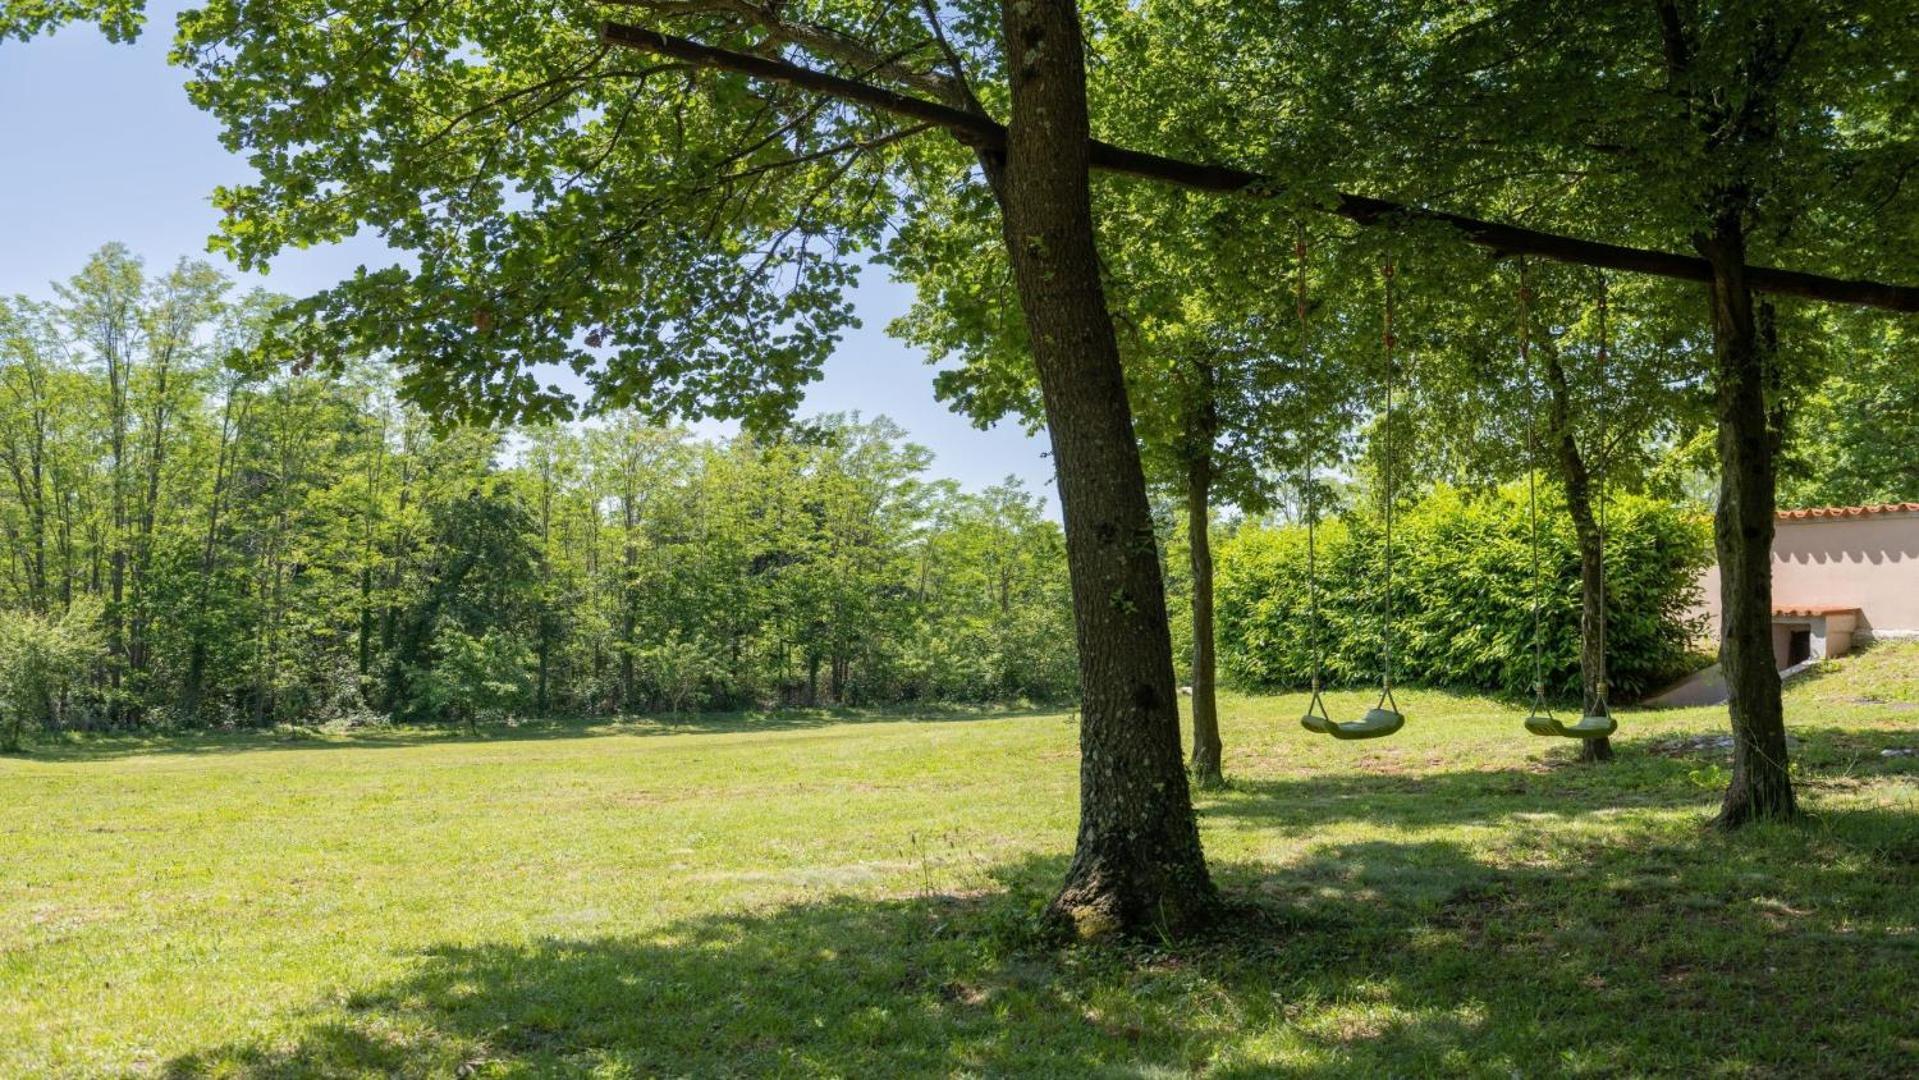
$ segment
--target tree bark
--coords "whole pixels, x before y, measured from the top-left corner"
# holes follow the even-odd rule
[[[1003,216],[1005,242],[1029,333],[1056,466],[1074,605],[1081,683],[1081,818],[1073,861],[1050,911],[1082,936],[1190,930],[1210,920],[1217,898],[1205,865],[1183,766],[1168,621],[1152,520],[1111,317],[1103,293],[1091,213],[1083,45],[1076,5],[1070,0],[1007,0],[1001,7],[1011,93],[1011,119],[1002,160],[983,150]]]
[[[1568,501],[1569,513],[1575,528],[1581,571],[1581,647],[1582,713],[1589,715],[1603,705],[1610,707],[1606,648],[1601,631],[1606,616],[1603,567],[1603,537],[1594,513],[1591,474],[1575,436],[1571,421],[1570,387],[1556,350],[1549,345],[1543,350],[1549,398],[1549,420],[1553,455]],[[1613,761],[1615,754],[1609,738],[1581,740],[1579,760],[1592,763]]]
[[[1206,446],[1189,458],[1187,479],[1187,530],[1192,579],[1192,661],[1191,704],[1193,743],[1189,766],[1195,783],[1205,788],[1223,784],[1222,747],[1217,707],[1214,617],[1214,572],[1210,541],[1210,499],[1213,474],[1211,423],[1214,411],[1209,378],[1202,419],[1195,437],[1204,437]]]
[[[1729,690],[1734,744],[1733,773],[1718,819],[1719,826],[1732,829],[1754,820],[1788,818],[1797,812],[1789,772],[1780,683],[1772,647],[1771,564],[1775,507],[1775,458],[1780,434],[1766,403],[1772,356],[1756,325],[1752,292],[1746,280],[1744,230],[1737,213],[1728,212],[1698,244],[1715,269],[1710,291],[1715,358],[1715,397],[1720,475],[1714,539],[1721,573],[1722,630],[1721,661]]]

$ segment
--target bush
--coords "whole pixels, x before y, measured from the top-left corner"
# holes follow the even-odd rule
[[[1395,677],[1413,683],[1525,695],[1533,685],[1533,580],[1525,490],[1515,487],[1475,498],[1444,487],[1395,517],[1393,586]],[[1699,573],[1710,562],[1710,524],[1696,513],[1639,497],[1616,498],[1609,509],[1606,561],[1610,682],[1622,701],[1649,693],[1684,671],[1701,627],[1687,615],[1698,599]],[[1217,589],[1219,649],[1223,675],[1238,685],[1253,688],[1297,688],[1309,684],[1312,667],[1305,528],[1246,527],[1220,544]],[[1327,685],[1362,685],[1379,679],[1382,523],[1370,515],[1353,515],[1318,528],[1320,634]],[[1579,694],[1579,565],[1572,524],[1562,502],[1543,494],[1540,508],[1542,639],[1546,686],[1555,697],[1572,698]]]
[[[12,752],[21,749],[26,724],[33,721],[50,728],[58,726],[69,688],[85,674],[91,664],[101,657],[102,646],[98,629],[99,604],[78,601],[61,615],[43,615],[25,611],[0,612],[0,751]]]
[[[994,614],[950,616],[929,627],[903,670],[913,699],[974,704],[1018,702],[1055,702],[1073,699],[1078,691],[1077,656],[1070,606],[1037,603],[1012,606]]]
[[[639,666],[666,706],[676,715],[690,705],[696,709],[705,701],[700,689],[708,683],[723,678],[726,673],[723,661],[699,641],[683,638],[674,630],[666,640],[639,650],[636,656]]]
[[[510,634],[491,630],[477,637],[451,624],[443,625],[434,640],[434,665],[415,670],[411,681],[412,715],[436,721],[462,723],[471,731],[477,731],[478,723],[503,721],[525,702],[527,690],[526,672],[531,659],[526,647]]]

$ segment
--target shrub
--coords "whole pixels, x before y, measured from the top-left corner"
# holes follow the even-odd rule
[[[1522,695],[1533,685],[1533,579],[1525,491],[1518,487],[1474,497],[1443,487],[1395,517],[1393,586],[1395,678],[1430,685]],[[1699,572],[1709,563],[1710,526],[1696,513],[1650,500],[1626,496],[1609,507],[1606,559],[1610,682],[1622,701],[1641,696],[1683,672],[1701,627],[1687,616],[1697,600]],[[1312,667],[1306,538],[1304,526],[1244,528],[1220,544],[1217,589],[1221,672],[1239,686],[1292,689],[1309,684]],[[1321,523],[1318,533],[1319,631],[1327,685],[1361,685],[1379,679],[1382,523],[1368,514]],[[1579,568],[1573,528],[1563,503],[1542,493],[1540,512],[1541,638],[1546,686],[1557,697],[1574,698],[1579,690]]]
[[[680,714],[689,704],[696,708],[704,702],[700,690],[707,682],[725,677],[725,667],[721,660],[697,640],[684,639],[675,630],[663,642],[638,650],[636,658],[647,679],[657,690],[660,697],[673,714]]]
[[[68,690],[101,655],[103,649],[98,628],[99,604],[82,601],[58,615],[44,615],[26,611],[0,611],[0,751],[12,752],[21,749],[26,724],[33,721],[48,727],[58,726]]]
[[[476,636],[448,623],[435,637],[432,667],[416,669],[411,680],[412,712],[415,716],[445,722],[463,723],[469,731],[477,731],[478,723],[502,721],[524,702],[527,691],[526,672],[531,659],[526,647],[509,633],[491,630]]]

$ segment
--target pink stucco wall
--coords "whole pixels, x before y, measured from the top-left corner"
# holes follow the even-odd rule
[[[1889,512],[1851,518],[1778,520],[1773,550],[1774,608],[1829,606],[1858,607],[1861,613],[1857,628],[1862,633],[1919,632],[1919,512]],[[1709,626],[1717,630],[1720,610],[1719,575],[1717,566],[1709,568],[1702,579],[1704,609],[1710,616]]]

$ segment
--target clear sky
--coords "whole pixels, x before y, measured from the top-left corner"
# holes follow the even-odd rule
[[[109,241],[122,241],[157,268],[184,255],[202,256],[217,219],[208,198],[215,185],[245,181],[249,168],[219,144],[217,124],[186,101],[182,74],[164,60],[177,4],[160,1],[144,38],[135,46],[111,46],[92,28],[76,28],[25,44],[0,43],[0,295],[50,296],[49,282],[74,274],[90,253]],[[890,416],[936,454],[934,472],[977,488],[1016,474],[1055,505],[1044,439],[1026,437],[1014,423],[980,432],[932,398],[932,371],[920,354],[887,337],[884,327],[910,303],[910,291],[870,271],[855,298],[863,328],[850,332],[807,397],[806,412],[853,411]],[[228,272],[297,295],[330,285],[362,262],[376,268],[394,261],[376,240],[362,239],[341,246],[284,254],[264,280]]]

